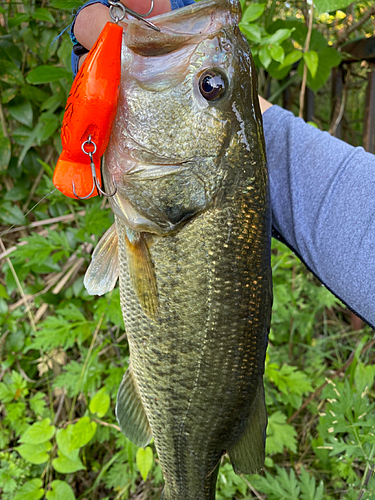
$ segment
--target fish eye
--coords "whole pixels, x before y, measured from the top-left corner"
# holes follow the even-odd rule
[[[227,86],[227,80],[225,76],[221,73],[215,70],[205,70],[201,75],[199,79],[199,89],[203,97],[208,101],[215,101],[221,98],[225,93]]]

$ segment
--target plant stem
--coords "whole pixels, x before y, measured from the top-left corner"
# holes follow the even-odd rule
[[[305,93],[306,89],[307,75],[307,66],[305,62],[304,63],[303,76],[301,89],[300,96],[299,117],[303,119],[304,103]],[[313,22],[313,9],[314,5],[312,1],[310,8],[310,12],[308,20],[308,31],[305,43],[304,49],[304,53],[307,53],[309,50],[312,30]]]

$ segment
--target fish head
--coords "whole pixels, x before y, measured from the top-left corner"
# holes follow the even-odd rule
[[[248,45],[238,27],[241,14],[238,0],[208,0],[153,18],[153,23],[161,29],[158,33],[136,20],[130,22],[125,34],[122,55],[122,77],[118,110],[105,158],[103,171],[106,185],[111,185],[114,178],[118,191],[110,200],[113,211],[133,230],[165,235],[177,230],[197,215],[211,207],[220,197],[229,175],[235,180],[237,173],[233,171],[233,164],[241,155],[252,164],[262,142],[261,121],[256,88],[256,74]]]

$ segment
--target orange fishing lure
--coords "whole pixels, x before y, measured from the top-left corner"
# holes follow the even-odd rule
[[[100,160],[106,149],[109,139],[113,122],[116,115],[121,72],[121,51],[123,28],[117,24],[108,22],[103,29],[98,39],[80,69],[73,83],[67,102],[61,132],[61,137],[63,149],[54,171],[53,182],[56,188],[68,197],[75,198],[89,197],[99,195],[96,187],[90,196],[93,186],[93,177],[90,164],[90,158],[95,166],[96,176],[101,187]]]

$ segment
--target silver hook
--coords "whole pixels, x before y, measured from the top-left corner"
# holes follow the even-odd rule
[[[112,181],[114,186],[114,192],[110,194],[104,193],[106,192],[102,190],[96,174],[95,164],[93,160],[93,156],[97,149],[96,145],[91,139],[91,135],[89,135],[88,139],[82,143],[81,148],[84,153],[89,156],[90,160],[90,165],[92,176],[93,182],[93,186],[91,192],[87,196],[83,197],[79,196],[76,192],[75,188],[74,181],[72,181],[73,193],[77,199],[85,200],[89,198],[94,192],[95,188],[97,189],[99,196],[112,197],[117,193],[117,186],[114,177],[112,177]],[[85,146],[87,145],[93,146],[93,151],[86,151]]]
[[[160,28],[155,25],[145,18],[150,15],[153,10],[154,6],[154,0],[151,0],[151,6],[149,10],[146,14],[140,14],[126,7],[118,0],[109,0],[110,8],[110,15],[113,22],[117,23],[123,20],[126,14],[127,13],[139,20],[144,22],[148,26],[156,31],[161,31]],[[116,9],[119,9],[121,12],[118,17],[115,13]]]

